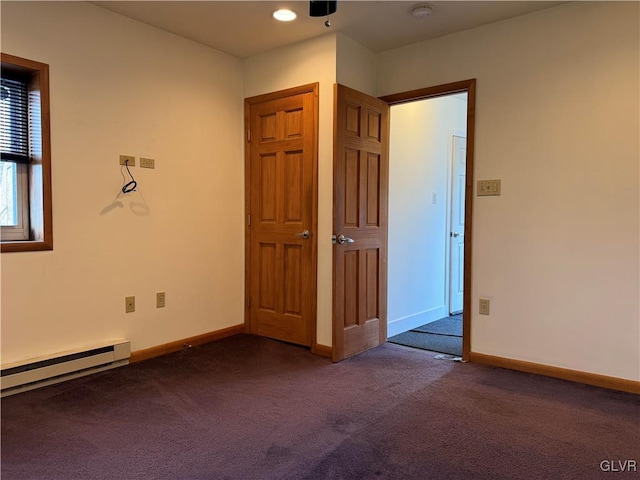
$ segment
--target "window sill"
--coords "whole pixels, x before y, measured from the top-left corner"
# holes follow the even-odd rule
[[[48,242],[36,240],[37,241],[8,241],[0,243],[0,250],[2,253],[9,252],[42,251],[53,250],[52,242]]]

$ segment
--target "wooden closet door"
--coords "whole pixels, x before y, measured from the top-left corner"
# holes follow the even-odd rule
[[[317,186],[317,124],[316,91],[312,90],[302,93],[283,92],[281,96],[272,95],[265,99],[250,99],[250,133],[248,139],[250,154],[249,164],[250,174],[250,225],[249,332],[310,347],[315,337]]]

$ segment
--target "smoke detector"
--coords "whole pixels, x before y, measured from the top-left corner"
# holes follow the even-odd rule
[[[432,6],[425,4],[418,4],[413,7],[411,11],[411,16],[415,19],[419,20],[424,18],[430,15],[432,11]]]

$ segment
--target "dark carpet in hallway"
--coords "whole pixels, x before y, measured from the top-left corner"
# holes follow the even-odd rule
[[[388,338],[388,342],[411,347],[458,356],[462,356],[462,314],[458,314],[440,319]]]

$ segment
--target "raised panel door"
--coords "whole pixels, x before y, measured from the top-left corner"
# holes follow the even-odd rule
[[[311,347],[315,339],[316,259],[317,197],[317,87],[313,86],[306,91],[287,91],[247,100],[249,130],[248,147],[248,292],[248,332]]]
[[[387,103],[340,85],[336,85],[335,93],[336,99],[334,153],[334,231],[336,239],[334,247],[334,283],[333,360],[338,361],[379,345],[386,342],[387,232],[388,198],[388,162],[389,108]]]

